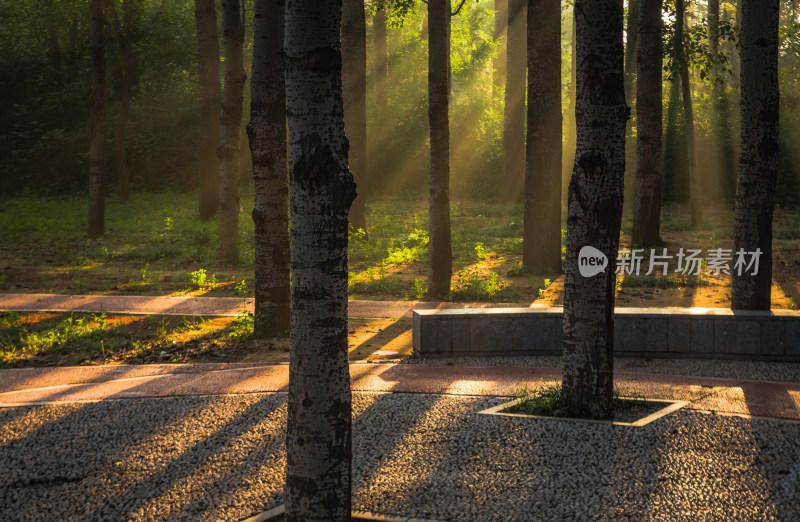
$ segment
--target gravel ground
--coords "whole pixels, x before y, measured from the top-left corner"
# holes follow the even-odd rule
[[[503,402],[502,398],[398,394],[358,393],[354,395],[354,509],[443,520],[712,519],[759,519],[800,520],[800,424],[719,416],[680,411],[640,428],[578,422],[474,415],[478,411]],[[0,520],[239,520],[282,503],[283,443],[286,415],[286,395],[276,393],[205,397],[177,397],[0,409]]]
[[[800,363],[749,361],[703,359],[665,359],[625,358],[619,357],[614,360],[615,371],[662,374],[685,376],[698,376],[780,382],[800,382]],[[457,365],[470,366],[511,366],[561,368],[561,356],[519,356],[517,357],[476,357],[430,358],[413,357],[396,361],[405,364]]]

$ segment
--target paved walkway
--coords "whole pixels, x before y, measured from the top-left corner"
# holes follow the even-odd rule
[[[95,401],[107,399],[286,391],[288,384],[288,366],[284,364],[212,364],[96,366],[0,370],[0,406],[52,402]],[[702,377],[691,377],[619,372],[615,376],[616,384],[624,393],[641,395],[651,398],[687,400],[691,409],[733,414],[800,420],[800,383],[776,383]],[[352,387],[354,391],[400,392],[469,395],[508,395],[524,384],[535,386],[560,379],[560,370],[554,368],[455,366],[420,364],[359,364],[351,364]],[[252,301],[234,298],[177,297],[71,296],[39,294],[0,294],[0,310],[83,311],[103,311],[116,313],[230,315],[241,313],[243,303],[252,307]],[[463,303],[427,303],[412,301],[350,301],[350,312],[352,317],[409,317],[413,308],[427,308],[467,306]]]
[[[254,365],[235,363],[231,364],[135,365],[17,369],[0,371],[0,408],[24,404],[106,400],[111,399],[267,392],[285,392],[288,388],[288,364]],[[702,377],[686,377],[618,372],[615,376],[616,384],[624,394],[639,395],[656,399],[688,400],[690,409],[720,413],[800,420],[800,383],[774,383]],[[353,391],[390,392],[466,395],[509,395],[524,384],[531,388],[561,379],[560,370],[551,368],[509,367],[444,366],[423,364],[377,364],[359,363],[350,365]]]
[[[235,316],[247,311],[252,312],[254,300],[250,298],[143,296],[93,295],[23,294],[0,294],[0,311],[88,312],[100,312],[149,315],[153,314],[172,315]],[[412,301],[349,300],[349,313],[351,317],[364,318],[410,318],[413,309],[465,308],[478,308],[520,306],[520,304]]]

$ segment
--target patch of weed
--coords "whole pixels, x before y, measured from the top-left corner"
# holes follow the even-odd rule
[[[513,395],[516,399],[516,403],[503,410],[504,413],[520,413],[528,415],[556,417],[590,418],[588,406],[576,398],[566,395],[561,385],[557,383],[555,384],[547,385],[536,391],[529,391],[527,385],[514,391]],[[646,403],[645,398],[640,396],[629,398],[623,398],[618,390],[614,390],[612,398],[612,410],[619,411],[643,407]]]
[[[478,301],[491,300],[499,298],[509,298],[514,296],[508,285],[499,279],[499,275],[495,272],[489,272],[487,279],[482,279],[477,270],[473,268],[465,268],[457,273],[454,288],[449,295],[451,299],[459,301],[468,301],[466,300]]]

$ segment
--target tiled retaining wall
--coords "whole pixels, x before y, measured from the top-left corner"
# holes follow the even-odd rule
[[[615,354],[619,356],[648,357],[736,358],[740,359],[800,361],[800,312],[787,310],[763,311],[732,311],[728,309],[688,309],[616,308],[615,313]],[[415,310],[413,314],[413,346],[416,354],[428,357],[510,355],[561,355],[563,309],[559,307],[506,308]]]

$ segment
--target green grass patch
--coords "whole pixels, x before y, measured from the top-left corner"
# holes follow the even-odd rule
[[[575,398],[565,395],[561,384],[552,384],[535,391],[530,391],[526,385],[513,393],[516,403],[501,411],[505,413],[519,413],[529,415],[555,417],[590,418],[588,407]],[[620,411],[640,409],[645,408],[647,404],[645,397],[629,397],[623,398],[618,390],[614,390],[612,398],[612,408],[615,412]]]
[[[686,287],[691,288],[706,286],[710,285],[710,281],[702,276],[688,275],[654,276],[634,276],[627,276],[621,280],[620,286],[627,288],[643,287],[658,288],[682,288]]]
[[[465,268],[457,273],[454,284],[450,294],[450,298],[455,301],[486,301],[506,299],[512,300],[517,297],[516,292],[505,283],[499,280],[499,275],[495,272],[489,272],[486,278],[482,278],[476,269],[470,268]]]

